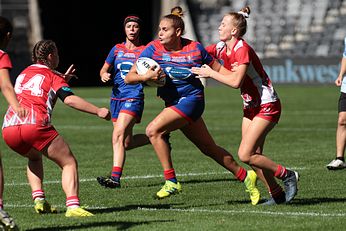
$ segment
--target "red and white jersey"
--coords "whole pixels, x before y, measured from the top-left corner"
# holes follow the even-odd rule
[[[21,106],[27,108],[29,112],[25,118],[19,118],[10,106],[4,116],[3,128],[6,127],[24,124],[36,124],[39,126],[49,126],[51,122],[51,114],[57,98],[56,93],[61,87],[69,87],[64,78],[58,73],[53,71],[44,65],[34,64],[25,69],[17,78],[14,88]]]
[[[277,94],[274,89],[271,82],[260,61],[256,53],[243,39],[238,39],[232,49],[231,54],[227,56],[226,50],[226,46],[222,42],[208,46],[206,49],[208,52],[210,54],[219,60],[223,66],[230,70],[231,70],[232,64],[237,63],[240,65],[244,64],[248,65],[247,71],[240,89],[241,91],[241,97],[243,98],[243,102],[244,108],[252,108],[264,104],[277,101],[279,99]]]
[[[2,50],[0,50],[0,69],[12,69],[12,64],[8,54]]]

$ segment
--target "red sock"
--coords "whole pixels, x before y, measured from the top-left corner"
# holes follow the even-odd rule
[[[287,172],[286,168],[281,165],[278,165],[278,167],[274,175],[276,177],[279,179],[280,179],[284,178],[287,174]]]
[[[41,199],[45,199],[45,194],[43,190],[41,189],[33,191],[32,192],[32,196],[33,200],[37,199],[37,198]]]
[[[169,180],[175,183],[177,183],[177,181],[174,168],[168,170],[164,170],[164,174],[165,180]]]
[[[122,174],[122,168],[117,166],[113,166],[111,176],[116,178],[119,179],[120,179],[120,178]]]
[[[78,196],[69,196],[71,197],[67,197],[66,200],[66,206],[69,207],[78,207],[80,206],[79,201],[79,200]]]
[[[245,179],[247,175],[247,171],[242,167],[240,167],[236,175],[236,177],[239,181],[244,182]]]

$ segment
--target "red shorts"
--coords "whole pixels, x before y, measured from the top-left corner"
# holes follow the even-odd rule
[[[247,119],[253,120],[254,117],[259,117],[272,122],[277,123],[279,121],[281,113],[281,104],[279,100],[277,101],[268,103],[260,105],[259,107],[251,108],[247,108],[243,110],[244,114],[244,117],[249,118]]]
[[[46,147],[53,139],[59,135],[53,126],[38,127],[37,125],[20,125],[16,126],[12,126],[3,128],[2,135],[7,145],[12,149],[18,153],[24,155],[28,153],[31,148],[34,148],[40,151]]]

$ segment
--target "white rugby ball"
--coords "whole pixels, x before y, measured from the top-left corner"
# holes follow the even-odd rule
[[[142,75],[146,74],[147,71],[154,66],[157,68],[161,66],[154,60],[150,58],[146,57],[141,57],[139,58],[138,58],[135,64],[136,66],[137,73],[140,75]],[[166,79],[164,73],[158,80],[150,80],[146,81],[146,84],[149,86],[156,87],[160,87],[166,84]]]
[[[154,60],[150,58],[146,57],[141,57],[137,59],[136,64],[136,68],[137,72],[139,75],[143,75],[146,74],[147,71],[154,66],[159,67],[159,64]]]

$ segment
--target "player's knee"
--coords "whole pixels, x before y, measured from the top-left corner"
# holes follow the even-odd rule
[[[346,117],[339,117],[338,120],[338,125],[342,127],[346,127]]]
[[[150,124],[146,127],[146,136],[150,138],[148,139],[152,139],[159,136],[159,133],[157,129],[155,129],[155,127]]]
[[[115,144],[116,144],[120,142],[123,142],[124,138],[124,133],[125,131],[117,129],[113,131],[112,141],[114,145]]]
[[[244,163],[245,163],[249,164],[250,162],[250,155],[249,153],[244,151],[244,150],[239,149],[238,154],[239,160],[243,162]]]

